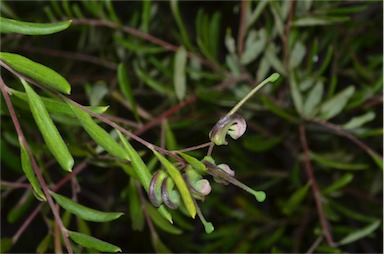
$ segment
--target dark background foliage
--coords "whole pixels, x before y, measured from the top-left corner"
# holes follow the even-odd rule
[[[268,198],[262,203],[255,202],[253,196],[232,185],[220,185],[211,180],[212,192],[200,206],[207,220],[214,224],[215,232],[207,235],[198,219],[190,220],[179,211],[173,212],[176,226],[183,230],[182,234],[171,234],[155,227],[161,241],[173,252],[356,252],[382,253],[382,169],[379,162],[382,151],[383,108],[382,100],[383,4],[378,1],[270,1],[263,8],[258,18],[250,23],[253,12],[264,2],[254,1],[247,2],[223,1],[202,2],[182,1],[177,4],[185,28],[179,28],[168,1],[147,2],[148,12],[143,1],[1,1],[1,16],[32,22],[50,22],[73,19],[72,25],[64,32],[43,36],[1,35],[1,51],[18,53],[57,71],[67,79],[72,87],[70,98],[84,105],[110,105],[107,115],[133,121],[137,124],[120,124],[150,142],[160,146],[166,131],[166,149],[174,150],[209,142],[208,133],[217,120],[249,92],[255,84],[275,71],[283,75],[276,84],[270,84],[245,104],[240,111],[247,121],[248,129],[242,138],[214,149],[213,156],[217,162],[229,164],[236,173],[236,178],[255,189],[265,191]],[[77,124],[57,117],[56,123],[65,141],[70,144],[77,164],[86,159],[88,165],[59,191],[67,197],[76,196],[79,203],[105,211],[122,211],[127,215],[110,223],[88,223],[84,227],[72,216],[70,226],[122,247],[123,252],[153,252],[150,230],[145,225],[141,231],[131,229],[135,216],[130,215],[130,178],[109,155],[97,155],[95,144]],[[29,189],[15,187],[12,183],[27,183],[20,168],[19,150],[16,133],[1,97],[1,179],[2,183],[1,238],[12,238],[38,204]],[[16,109],[28,142],[35,149],[38,160],[45,170],[44,177],[52,187],[66,177],[44,146],[29,110],[15,102]],[[9,252],[33,252],[47,234],[53,234],[52,216],[48,206],[43,206],[41,212],[25,230]],[[189,57],[187,68],[187,90],[182,107],[174,92],[174,49],[166,50],[163,45],[157,45],[154,37],[178,47],[182,45],[200,58]],[[140,113],[141,123],[137,122],[118,86],[116,70],[120,62],[125,62],[137,105],[148,114]],[[326,117],[322,104],[333,99],[332,110],[345,100],[345,104],[333,117]],[[3,68],[1,74],[9,87],[21,90],[21,85]],[[152,157],[141,144],[133,143],[148,164]],[[154,36],[146,40],[122,28],[129,27]],[[345,124],[353,118],[369,114],[369,121],[360,119],[356,125],[349,128]],[[167,132],[163,121],[143,130],[153,119],[167,120],[169,127]],[[236,45],[233,54],[229,53],[228,44],[232,37]],[[346,244],[335,245],[351,235],[357,238]],[[202,149],[191,153],[200,159],[207,153]],[[316,97],[315,87],[320,82],[324,92]],[[351,86],[355,91],[349,96],[339,95]],[[252,48],[263,35],[266,41],[258,48]],[[379,227],[368,232],[373,223],[379,223]],[[311,99],[320,101],[310,109]],[[21,214],[10,218],[15,209]],[[52,240],[47,251],[54,251]],[[171,109],[171,113],[162,118],[163,113]],[[108,22],[119,24],[111,29]],[[247,53],[252,60],[243,60]],[[199,23],[198,12],[204,16]],[[321,207],[316,206],[316,199],[321,202]],[[248,28],[239,36],[248,22]],[[252,58],[254,51],[261,52]],[[303,138],[309,143],[306,149]],[[244,15],[246,23],[240,23]],[[240,51],[239,44],[245,45]]]

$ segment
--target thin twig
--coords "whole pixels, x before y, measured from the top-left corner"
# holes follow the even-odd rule
[[[311,121],[315,123],[330,129],[335,132],[339,135],[347,138],[369,154],[373,154],[382,160],[383,160],[383,157],[371,148],[361,141],[345,130],[343,129],[339,126],[323,120],[317,119],[311,119],[308,121]]]
[[[307,174],[311,183],[312,188],[317,210],[325,237],[329,246],[334,246],[334,244],[331,233],[329,228],[327,219],[325,217],[323,209],[321,202],[321,195],[314,175],[312,166],[310,158],[309,149],[305,132],[305,128],[303,124],[301,124],[300,127],[300,138],[304,153],[304,165],[307,172]]]
[[[323,240],[323,236],[319,236],[316,240],[311,246],[306,253],[307,254],[313,253],[315,250],[319,245],[322,241]]]
[[[185,152],[197,150],[207,147],[209,147],[212,143],[213,142],[208,142],[203,144],[190,147],[178,150],[174,150],[170,152],[175,153]]]
[[[55,208],[55,204],[49,192],[48,186],[47,186],[43,177],[40,169],[37,164],[35,160],[28,144],[23,133],[12,104],[9,96],[7,92],[6,86],[1,76],[0,77],[0,84],[1,90],[10,114],[10,116],[14,125],[20,142],[25,148],[31,161],[34,170],[39,182],[46,197],[54,217],[60,228],[68,253],[73,253],[71,246],[68,239],[68,235],[66,229],[63,224],[59,214]]]

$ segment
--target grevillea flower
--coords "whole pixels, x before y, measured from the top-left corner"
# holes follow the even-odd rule
[[[235,114],[231,115],[227,115],[221,118],[215,125],[212,129],[209,134],[209,136],[212,142],[217,145],[225,145],[228,143],[225,138],[227,134],[231,136],[235,140],[239,138],[245,133],[246,129],[246,122],[242,116]]]

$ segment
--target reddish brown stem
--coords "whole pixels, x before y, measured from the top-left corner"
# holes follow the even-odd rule
[[[30,149],[23,133],[12,104],[7,91],[6,86],[1,76],[0,77],[0,85],[2,93],[9,111],[9,112],[20,142],[25,148],[31,160],[32,166],[34,170],[39,182],[46,197],[54,217],[60,228],[68,253],[73,253],[71,246],[68,239],[68,235],[58,212],[55,208],[55,204],[49,192],[49,190],[42,175],[41,171],[36,162]]]
[[[238,54],[239,58],[241,58],[243,51],[244,46],[244,42],[246,27],[246,16],[247,0],[242,0],[241,2],[240,21],[238,39],[238,43],[237,41],[238,47]]]
[[[326,239],[329,246],[334,246],[334,244],[327,219],[325,217],[321,201],[321,194],[318,187],[313,171],[313,169],[310,158],[309,149],[305,132],[305,128],[303,124],[301,124],[300,127],[300,138],[304,153],[304,166],[310,181],[318,213],[322,227],[324,235]]]

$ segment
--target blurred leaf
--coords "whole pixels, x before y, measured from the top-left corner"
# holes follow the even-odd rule
[[[277,105],[276,105],[266,96],[261,95],[260,98],[264,105],[273,113],[282,118],[291,122],[296,122],[297,120],[296,118],[288,113]]]
[[[124,96],[129,102],[131,106],[133,114],[134,114],[135,118],[139,123],[140,121],[136,105],[136,102],[133,93],[131,83],[129,82],[126,65],[124,63],[120,63],[118,66],[117,74],[119,87],[121,91]]]
[[[32,163],[27,151],[22,142],[20,142],[20,153],[22,168],[29,182],[30,182],[34,192],[36,193],[36,197],[41,201],[46,201],[46,198],[42,190],[41,190],[39,182],[35,174],[34,170],[32,166]]]
[[[247,29],[251,27],[253,23],[255,23],[263,11],[268,2],[267,0],[262,0],[257,2],[257,6],[253,11],[251,15],[247,19],[247,23],[246,25]]]
[[[20,199],[16,205],[10,209],[10,210],[7,215],[7,221],[11,224],[12,224],[18,221],[22,216],[26,214],[26,213],[29,209],[31,205],[34,200],[33,196],[30,190],[27,189],[27,190],[24,194]]]
[[[155,90],[170,97],[172,97],[173,93],[166,85],[162,84],[156,80],[151,77],[146,73],[142,70],[141,70],[137,64],[134,64],[134,68],[136,73],[140,79],[144,82],[150,87]]]
[[[45,107],[43,102],[39,96],[24,80],[21,80],[25,89],[27,95],[29,107],[30,107],[33,117],[50,151],[64,170],[71,172],[74,164],[74,160],[69,151],[65,143],[60,134],[49,115]]]
[[[8,253],[10,249],[11,249],[13,245],[12,243],[12,239],[7,237],[2,237],[0,243],[1,253]]]
[[[166,148],[171,151],[177,149],[177,142],[174,133],[171,128],[169,124],[168,125],[168,121],[164,121],[165,137],[166,144]]]
[[[84,129],[94,141],[102,147],[109,153],[121,159],[126,160],[130,160],[129,156],[121,146],[102,128],[95,122],[93,120],[89,114],[76,106],[67,99],[67,104],[80,122]]]
[[[372,158],[375,162],[378,167],[382,170],[383,170],[383,160],[381,156],[380,158],[377,154],[370,152],[367,153],[372,157]]]
[[[176,53],[174,63],[174,77],[173,77],[175,93],[176,93],[176,97],[180,100],[184,99],[184,98],[186,94],[186,83],[185,68],[187,61],[187,52],[184,47],[179,47],[179,48]]]
[[[88,235],[68,230],[68,234],[71,239],[78,244],[83,246],[89,248],[95,249],[104,252],[121,252],[121,249],[117,246],[111,244]]]
[[[135,230],[142,231],[144,227],[144,215],[141,202],[139,198],[139,194],[137,190],[135,182],[136,180],[132,178],[130,178],[129,187],[129,205],[131,220],[132,225],[132,229]]]
[[[60,74],[53,70],[45,66],[31,60],[20,55],[11,53],[0,52],[0,60],[4,62],[16,71],[24,75],[33,79],[41,84],[62,92],[66,94],[70,94],[71,89],[70,85],[65,78],[63,78]]]
[[[276,136],[274,136],[270,138],[266,138],[260,135],[252,135],[254,136],[249,136],[245,139],[243,140],[243,144],[245,148],[253,152],[263,152],[267,151],[271,149],[277,145],[282,141],[284,137],[282,135]]]
[[[56,33],[66,29],[69,27],[72,21],[64,21],[56,23],[36,23],[19,21],[2,17],[0,17],[0,29],[1,33],[16,33],[30,35],[44,35]]]
[[[308,16],[306,17],[302,17],[296,20],[292,21],[292,26],[309,26],[326,25],[330,25],[339,22],[344,22],[349,20],[349,17],[331,17],[333,16],[325,17]]]
[[[174,181],[180,193],[186,207],[190,216],[195,219],[196,213],[196,208],[190,192],[181,174],[177,168],[175,166],[159,153],[156,150],[152,149],[153,152],[159,160],[166,170],[167,172]]]
[[[79,204],[72,200],[68,198],[53,192],[49,192],[52,196],[60,206],[61,206],[66,210],[78,216],[83,219],[88,221],[99,222],[106,222],[111,221],[117,219],[123,215],[123,213],[119,212],[104,212],[89,208],[85,206]]]
[[[289,67],[292,69],[296,68],[300,65],[304,58],[306,54],[306,48],[301,41],[297,41],[294,46],[291,53],[290,52]]]
[[[290,91],[292,100],[296,110],[300,115],[302,114],[304,110],[303,107],[303,100],[302,95],[298,87],[297,81],[296,81],[295,77],[290,77]]]
[[[291,196],[286,202],[283,208],[283,210],[284,214],[289,215],[293,213],[298,207],[303,200],[307,195],[308,190],[310,186],[310,185],[309,181],[306,185],[299,189],[294,192]]]
[[[147,202],[146,205],[146,207],[152,220],[154,223],[156,225],[161,229],[168,233],[173,234],[177,234],[177,235],[182,233],[182,230],[179,229],[172,225],[166,220],[161,216],[157,209],[154,208],[153,205]]]
[[[48,233],[38,245],[36,249],[36,253],[40,254],[45,253],[46,253],[48,249],[50,246],[52,239],[52,235]]]
[[[328,100],[321,104],[320,113],[321,113],[320,117],[325,120],[329,119],[339,114],[343,109],[348,101],[354,93],[355,91],[355,87],[353,86],[349,86]]]
[[[280,57],[277,57],[278,49],[273,43],[269,43],[267,48],[265,52],[265,56],[269,63],[276,71],[284,76],[286,75],[286,71],[284,66],[281,60],[280,61]]]
[[[171,252],[168,248],[168,247],[164,245],[164,244],[160,239],[159,237],[152,237],[152,242],[153,246],[157,253],[171,253]]]
[[[87,94],[91,106],[99,106],[104,97],[108,94],[109,90],[104,82],[97,82],[97,83],[93,85],[87,89]]]
[[[267,42],[267,35],[266,30],[262,28],[256,32],[256,31],[252,30],[249,32],[245,43],[245,49],[242,55],[241,54],[241,58],[240,62],[244,65],[247,65],[253,61],[258,57],[265,47]]]
[[[319,75],[322,75],[327,68],[331,62],[333,54],[333,48],[334,47],[330,46],[327,48],[327,52],[324,60],[323,61],[323,62],[320,67],[316,73]]]
[[[317,110],[317,106],[318,106],[322,99],[324,87],[324,85],[322,81],[318,81],[313,87],[310,91],[304,102],[303,110],[303,114],[306,116],[310,117],[315,115]]]
[[[359,164],[355,163],[349,164],[351,163],[345,163],[339,160],[336,161],[325,156],[311,152],[311,158],[315,161],[321,164],[326,167],[344,170],[364,170],[368,168],[368,165],[366,164]]]
[[[381,222],[382,221],[378,220],[374,222],[365,227],[353,232],[345,237],[337,243],[338,246],[348,244],[352,242],[356,241],[369,235],[372,233],[380,226]]]
[[[375,119],[375,115],[376,116],[374,112],[371,111],[364,114],[353,118],[349,121],[347,123],[343,124],[343,128],[348,130],[353,129],[359,128],[360,127],[366,123]]]
[[[193,49],[193,47],[191,43],[186,29],[184,25],[179,11],[178,2],[177,0],[170,0],[170,5],[172,13],[175,19],[177,25],[181,34],[181,36],[183,40],[184,45],[189,49]]]
[[[354,177],[353,174],[349,173],[347,173],[343,175],[338,179],[330,185],[328,186],[322,190],[322,194],[325,195],[329,193],[333,192],[343,187],[352,181]]]

